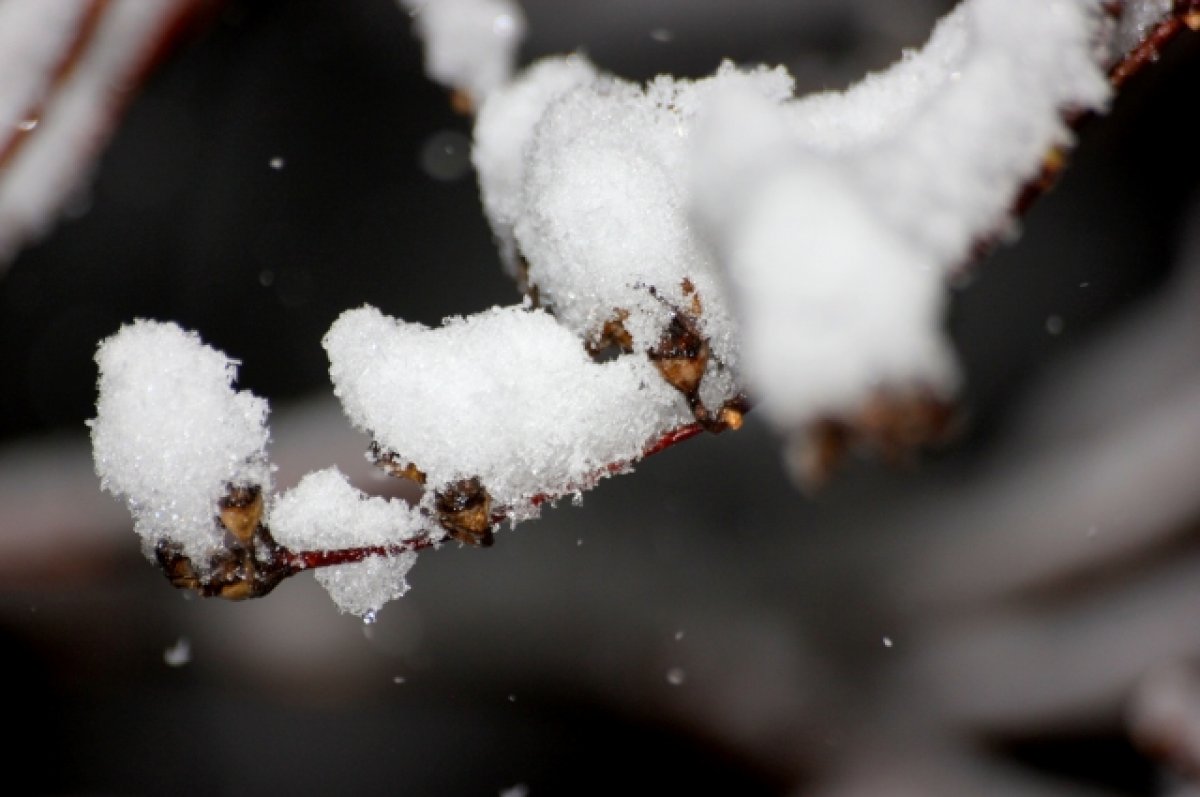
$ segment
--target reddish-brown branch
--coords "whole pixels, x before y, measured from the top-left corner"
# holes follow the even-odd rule
[[[705,426],[698,422],[694,422],[666,433],[647,448],[643,454],[643,458],[659,453],[677,444],[681,443],[706,431]],[[615,473],[622,469],[616,466],[610,466],[609,470]],[[748,412],[749,405],[745,408]]]
[[[395,556],[408,552],[413,552],[434,546],[438,543],[431,535],[424,535],[389,546],[369,546],[345,549],[294,552],[282,547],[278,554],[282,567],[291,575],[310,569],[352,564],[374,556]]]
[[[693,422],[667,432],[647,446],[640,457],[634,461],[639,461],[655,454],[660,453],[677,444],[681,443],[706,431],[705,426],[699,422]],[[633,462],[615,462],[607,465],[598,472],[591,481],[594,482],[605,476],[619,474],[625,472],[632,466]],[[529,501],[530,506],[538,507],[563,497],[565,493],[552,494],[544,493],[533,496]],[[498,516],[497,522],[507,519],[507,512]]]
[[[1129,52],[1124,54],[1109,70],[1109,79],[1114,89],[1120,90],[1129,80],[1159,59],[1162,50],[1185,29],[1200,30],[1200,0],[1176,0],[1172,14],[1149,31],[1143,40]],[[1014,199],[1011,210],[1012,218],[1023,217],[1038,200],[1055,186],[1067,164],[1067,153],[1057,148],[1046,154],[1037,175],[1023,186]],[[998,245],[1004,236],[1000,234],[982,235],[971,249],[967,262],[962,265],[963,270],[979,262]],[[1076,111],[1064,113],[1065,122],[1072,128],[1078,129],[1095,114]],[[1120,4],[1109,10],[1115,15],[1120,13]]]
[[[1176,0],[1172,16],[1160,23],[1130,52],[1110,71],[1110,80],[1114,88],[1120,89],[1127,81],[1148,65],[1157,61],[1163,48],[1184,29],[1200,30],[1200,0]]]
[[[51,71],[47,89],[23,114],[22,123],[8,132],[8,137],[0,141],[0,170],[9,165],[43,125],[48,110],[63,88],[71,79],[85,56],[95,45],[98,32],[107,15],[111,13],[111,0],[88,0],[74,36]],[[187,0],[164,19],[153,32],[143,52],[127,74],[119,76],[123,86],[138,86],[193,31],[209,24],[227,0]],[[106,130],[113,126],[132,96],[131,90],[112,90],[98,128]]]
[[[374,556],[395,556],[407,552],[413,552],[437,546],[444,538],[440,535],[429,533],[394,545],[382,546],[367,546],[333,550],[295,551],[280,546],[274,554],[274,566],[284,571],[286,577],[306,570],[357,563]],[[693,422],[667,432],[647,446],[637,461],[664,451],[707,430],[700,422]],[[625,471],[632,465],[631,461],[607,464],[595,477],[594,481],[607,475],[614,475]],[[542,493],[529,498],[529,506],[535,508],[562,497],[565,493],[556,494]],[[492,514],[492,522],[497,525],[509,519],[512,507]],[[740,412],[748,411],[749,405],[743,401],[740,406]]]

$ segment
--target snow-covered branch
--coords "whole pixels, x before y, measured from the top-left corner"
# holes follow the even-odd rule
[[[960,378],[943,325],[949,281],[991,242],[1014,234],[1014,208],[1029,188],[1044,190],[1074,138],[1069,122],[1107,107],[1114,84],[1195,15],[1195,3],[1104,3],[1099,0],[965,0],[938,25],[926,46],[844,92],[797,98],[785,69],[726,65],[702,81],[662,76],[641,86],[607,73],[578,54],[542,60],[509,76],[522,23],[518,10],[495,0],[406,2],[425,41],[431,76],[468,94],[477,112],[474,153],[482,201],[504,261],[526,294],[521,304],[448,319],[437,330],[391,318],[370,306],[347,310],[324,337],[334,388],[352,424],[372,437],[371,457],[386,471],[423,486],[417,504],[366,497],[335,470],[316,472],[282,495],[271,494],[262,402],[232,390],[232,363],[171,325],[131,324],[100,347],[101,395],[93,428],[98,470],[107,488],[126,499],[144,538],[177,584],[228,597],[257,596],[306,565],[332,565],[321,577],[341,609],[365,616],[403,592],[414,549],[450,539],[487,545],[498,523],[532,518],[545,500],[580,492],[685,433],[738,427],[751,400],[791,444],[802,474],[817,479],[851,446],[897,456],[938,439],[947,429]]]

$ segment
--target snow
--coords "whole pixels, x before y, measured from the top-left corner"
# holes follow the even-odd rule
[[[1062,117],[1070,111],[1104,110],[1112,92],[1096,54],[1102,28],[1101,3],[1094,0],[977,0],[964,7],[970,13],[960,35],[967,37],[966,56],[952,67],[958,76],[892,137],[854,159],[864,193],[876,199],[883,222],[913,238],[943,272],[963,265],[974,242],[1004,228],[1013,200],[1023,185],[1039,175],[1044,158],[1057,148],[1067,148],[1074,140]]]
[[[690,81],[661,76],[643,87],[599,72],[578,57],[538,62],[485,105],[476,130],[476,158],[485,210],[510,264],[523,258],[528,282],[563,324],[592,344],[618,316],[638,352],[652,349],[693,287],[702,309],[697,320],[721,366],[706,377],[705,403],[718,404],[736,394],[743,379],[779,426],[791,427],[862,404],[873,393],[894,383],[951,394],[959,379],[942,327],[947,300],[945,282],[981,239],[1008,231],[1008,210],[1020,187],[1037,175],[1047,154],[1072,142],[1062,114],[1079,109],[1103,109],[1110,92],[1098,60],[1103,22],[1100,3],[1089,0],[970,0],[945,17],[922,50],[906,53],[892,69],[868,77],[847,91],[792,98],[792,80],[782,68],[739,69],[724,63],[710,79]]]
[[[183,553],[199,563],[222,544],[223,532],[216,519],[218,503],[230,486],[258,486],[268,494],[272,472],[265,453],[268,439],[266,402],[248,392],[233,389],[238,363],[202,343],[197,334],[170,323],[138,319],[102,342],[95,357],[99,367],[97,416],[89,422],[95,466],[103,489],[123,499],[133,515],[135,528],[150,548],[162,538],[181,544]]]
[[[415,31],[424,43],[426,71],[432,79],[444,85],[467,92],[476,107],[495,89],[507,82],[511,73],[517,50],[525,32],[525,19],[520,7],[509,0],[398,0],[413,15]]]
[[[279,496],[268,515],[268,523],[277,542],[293,550],[332,550],[364,546],[385,546],[423,535],[429,525],[418,512],[402,500],[370,497],[354,487],[335,466],[305,475],[297,485]]]
[[[730,205],[728,256],[731,283],[745,308],[741,330],[744,338],[745,376],[761,400],[759,409],[781,428],[792,428],[861,404],[874,390],[890,385],[920,384],[945,388],[953,386],[956,373],[948,343],[942,338],[941,321],[948,298],[940,280],[907,240],[875,222],[865,199],[847,187],[831,164],[800,154],[776,166],[773,174],[755,180],[744,196],[731,191],[723,197]],[[708,146],[724,147],[726,134],[736,136],[757,118],[739,103],[735,120]]]
[[[191,662],[192,656],[190,640],[185,637],[180,637],[174,644],[164,650],[163,655],[164,663],[171,667],[176,668],[185,666]]]
[[[874,144],[892,136],[899,127],[905,125],[950,83],[961,79],[960,65],[969,56],[966,29],[969,24],[969,6],[962,3],[939,21],[924,48],[904,52],[899,60],[884,71],[867,75],[848,90],[829,90],[800,97],[785,108],[796,141],[822,154],[829,154]]]
[[[739,354],[733,316],[725,297],[718,265],[706,243],[697,234],[689,214],[689,139],[700,110],[711,93],[734,85],[776,101],[790,95],[793,81],[782,68],[739,69],[727,62],[710,78],[694,81],[660,77],[643,87],[608,75],[573,87],[549,104],[524,152],[519,207],[512,223],[517,249],[528,264],[528,279],[559,321],[593,345],[602,339],[606,324],[620,316],[636,353],[656,348],[677,312],[697,306],[700,312],[690,311],[712,349],[713,363],[705,379],[704,403],[714,408],[738,394],[737,375]]]
[[[371,547],[391,553],[316,572],[340,609],[367,619],[405,591],[415,553],[399,551],[414,539],[442,540],[436,494],[476,478],[492,501],[489,512],[516,520],[535,515],[537,500],[579,491],[638,460],[649,443],[697,418],[681,390],[668,384],[656,353],[670,331],[689,325],[710,350],[698,394],[714,410],[745,390],[780,432],[792,434],[821,417],[851,415],[880,391],[920,390],[951,398],[961,379],[944,325],[951,279],[983,241],[1015,233],[1010,209],[1020,190],[1073,141],[1063,117],[1081,110],[1104,111],[1112,93],[1104,72],[1116,47],[1127,48],[1169,10],[1164,0],[1129,3],[1120,23],[1105,17],[1102,0],[964,0],[938,24],[926,45],[846,90],[796,98],[786,69],[723,63],[710,78],[686,80],[663,76],[640,85],[603,72],[579,54],[546,58],[510,75],[525,21],[515,5],[501,0],[399,0],[413,14],[432,78],[466,92],[478,110],[471,157],[479,178],[482,204],[506,266],[528,291],[524,304],[447,318],[436,328],[396,319],[369,305],[343,312],[323,339],[335,392],[352,424],[373,439],[399,467],[410,464],[423,474],[426,491],[417,505],[366,496],[333,467],[311,474],[282,496],[270,496],[265,402],[233,387],[237,364],[175,325],[138,320],[101,344],[98,416],[91,423],[96,466],[105,489],[125,499],[147,544],[170,538],[197,560],[222,542],[215,507],[230,485],[261,485],[273,538],[293,551]],[[623,352],[607,360],[588,353],[619,337]]]
[[[705,308],[701,319],[708,326],[719,357],[733,368],[736,357],[726,333],[732,322],[719,285],[716,263],[689,224],[687,192],[688,166],[686,142],[701,96],[719,84],[745,81],[767,95],[790,91],[790,80],[779,70],[742,74],[728,65],[711,79],[695,82],[660,79],[646,88],[612,78],[575,88],[550,106],[538,124],[526,157],[521,212],[514,224],[517,247],[528,263],[528,278],[561,321],[583,338],[596,339],[617,307],[630,313],[626,325],[637,351],[656,345],[674,309],[688,305],[682,287],[688,279],[695,287]]]
[[[529,787],[523,783],[519,783],[509,787],[501,789],[499,793],[499,797],[528,797],[529,793]]]
[[[517,79],[495,91],[480,108],[473,130],[472,161],[478,176],[483,207],[499,246],[503,262],[513,277],[517,275],[516,254],[512,226],[520,210],[526,152],[535,126],[549,104],[571,89],[597,80],[597,70],[582,54],[543,59],[524,70]]]
[[[1123,54],[1132,50],[1145,35],[1171,12],[1175,0],[1124,0],[1123,11],[1112,39],[1111,53]]]
[[[356,563],[320,569],[314,572],[317,582],[325,588],[340,611],[362,617],[365,622],[373,622],[376,612],[387,603],[403,596],[409,588],[406,578],[417,558],[417,553],[409,551],[391,556],[373,556]]]
[[[1037,176],[1048,153],[1072,143],[1062,115],[1080,109],[1103,110],[1111,92],[1097,56],[1103,21],[1100,3],[1088,0],[968,0],[941,22],[923,51],[909,53],[889,71],[869,77],[849,91],[770,105],[751,93],[726,87],[711,105],[697,139],[694,209],[721,253],[740,317],[747,382],[771,419],[784,430],[860,405],[883,388],[912,385],[951,395],[959,379],[943,331],[947,277],[969,260],[974,244],[1009,230],[1009,210],[1021,187]]]
[[[428,486],[434,490],[464,479],[477,478],[501,506],[517,506],[542,493],[561,493],[591,485],[605,465],[635,459],[650,440],[690,418],[679,392],[666,385],[645,356],[622,357],[605,363],[593,362],[578,339],[546,312],[517,306],[491,309],[473,316],[448,318],[439,329],[392,319],[371,306],[347,311],[332,326],[324,340],[336,393],[353,424],[426,474]]]

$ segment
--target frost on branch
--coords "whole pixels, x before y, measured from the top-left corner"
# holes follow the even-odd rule
[[[174,327],[138,322],[102,345],[99,414],[93,425],[97,467],[107,489],[127,499],[137,526],[176,584],[234,598],[263,594],[285,576],[312,567],[342,610],[365,616],[404,592],[415,551],[447,540],[488,546],[499,524],[535,516],[542,502],[589,488],[647,455],[702,430],[737,428],[751,400],[781,432],[801,441],[802,473],[820,478],[847,448],[860,444],[894,456],[928,443],[944,431],[959,377],[943,327],[948,282],[988,245],[1012,235],[1023,191],[1047,189],[1073,139],[1068,121],[1105,108],[1116,73],[1173,25],[1196,4],[1126,3],[1124,18],[1102,0],[966,0],[940,23],[926,46],[844,92],[797,98],[785,69],[725,64],[703,81],[660,77],[642,86],[603,72],[580,55],[544,59],[508,80],[516,39],[512,7],[492,0],[402,1],[414,10],[434,78],[467,92],[478,111],[473,154],[484,207],[505,263],[525,294],[523,304],[445,320],[437,329],[406,322],[366,306],[343,313],[324,338],[334,388],[352,424],[371,437],[370,456],[385,472],[422,485],[416,504],[367,497],[333,468],[310,475],[282,496],[270,495],[263,404],[232,389],[233,364]]]

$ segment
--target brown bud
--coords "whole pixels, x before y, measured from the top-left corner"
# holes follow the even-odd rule
[[[411,481],[423,486],[426,482],[426,474],[418,468],[414,463],[405,461],[393,452],[384,450],[377,442],[373,442],[370,447],[369,453],[374,464],[391,476]]]
[[[734,407],[726,406],[720,411],[718,419],[718,424],[724,428],[736,431],[742,427],[744,419],[744,413],[740,410]]]
[[[697,394],[708,363],[710,351],[708,343],[700,334],[692,320],[679,312],[675,312],[669,325],[656,347],[649,351],[648,355],[666,382],[688,397],[690,403]]]
[[[453,538],[463,543],[483,547],[491,546],[494,541],[491,512],[491,497],[476,478],[455,482],[436,494],[436,508],[439,523]]]
[[[598,337],[587,345],[588,354],[595,360],[600,361],[610,359],[610,355],[626,354],[633,351],[633,339],[624,323],[629,317],[629,311],[617,307],[613,316],[605,322]]]
[[[199,578],[190,559],[182,554],[179,545],[161,539],[155,547],[155,556],[160,565],[171,584],[177,588],[198,591],[201,585]]]
[[[800,488],[811,494],[823,488],[845,457],[851,442],[850,430],[844,423],[831,419],[825,419],[814,423],[794,437],[787,451],[787,461],[794,480]]]
[[[219,503],[219,519],[223,527],[231,533],[242,545],[249,545],[261,520],[263,511],[263,499],[259,486],[231,487],[226,495]]]
[[[469,93],[460,89],[454,89],[450,95],[450,105],[453,111],[463,116],[471,116],[475,110],[474,103]]]

